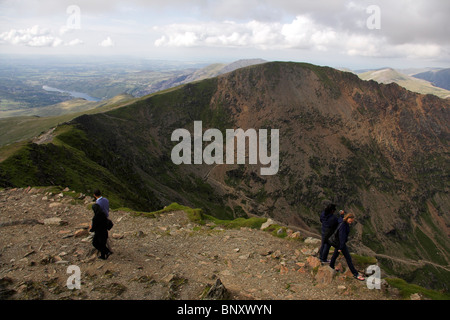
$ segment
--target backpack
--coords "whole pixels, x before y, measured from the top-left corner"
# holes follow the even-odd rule
[[[343,223],[342,221],[332,234],[327,240],[330,245],[336,248],[338,248],[340,244],[339,235],[339,231]]]
[[[107,230],[111,230],[114,224],[113,223],[108,217],[107,219]]]

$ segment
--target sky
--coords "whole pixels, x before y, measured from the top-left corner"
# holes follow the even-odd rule
[[[243,1],[231,0],[130,0],[126,1],[112,0],[0,0],[0,54],[87,56],[119,56],[133,58],[212,62],[231,62],[239,59],[260,58],[272,61],[300,61],[339,68],[368,69],[387,67],[399,68],[450,67],[450,0],[247,0]]]

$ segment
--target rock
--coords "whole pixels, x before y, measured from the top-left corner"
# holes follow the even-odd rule
[[[315,280],[317,281],[319,285],[328,285],[332,282],[335,271],[328,266],[320,266],[315,276]]]
[[[346,288],[344,285],[339,285],[338,288],[339,291],[343,291],[347,289]]]
[[[419,293],[413,293],[415,294],[411,294],[410,299],[411,300],[422,300],[422,299]]]
[[[175,275],[173,274],[169,274],[167,275],[161,279],[163,282],[168,283],[174,279],[175,277]]]
[[[48,218],[43,220],[44,225],[58,225],[62,226],[63,225],[67,225],[68,223],[60,218],[55,217],[53,218]]]
[[[310,255],[307,259],[306,263],[309,267],[313,269],[317,267],[321,266],[321,263],[319,259],[315,257],[311,256]]]
[[[81,223],[77,225],[78,228],[83,229],[89,229],[90,225],[89,223]]]
[[[297,232],[294,232],[288,236],[289,238],[296,239],[300,239],[301,236],[299,231],[295,231]]]
[[[120,239],[124,238],[124,235],[119,233],[113,233],[112,236],[113,239]]]
[[[271,254],[271,257],[274,259],[279,259],[281,256],[281,251],[279,250],[277,250]]]
[[[215,284],[211,287],[206,295],[205,295],[204,299],[207,300],[224,300],[228,299],[230,295],[228,291],[223,284],[219,278],[218,277]]]
[[[314,244],[314,245],[322,243],[321,242],[321,240],[316,238],[311,237],[307,237],[304,242],[304,243],[309,244]]]
[[[139,238],[142,238],[146,236],[146,235],[143,231],[139,231],[135,233],[135,236]]]
[[[75,231],[74,236],[77,237],[87,236],[89,233],[87,229],[79,229]]]
[[[276,223],[271,219],[269,218],[266,222],[262,224],[260,230],[263,230]]]
[[[59,202],[54,202],[49,204],[49,208],[52,208],[61,206],[61,203]]]

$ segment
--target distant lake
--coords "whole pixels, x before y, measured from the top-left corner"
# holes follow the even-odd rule
[[[81,98],[85,99],[89,101],[93,101],[97,102],[102,100],[101,99],[95,98],[88,95],[84,93],[73,91],[62,90],[60,89],[51,87],[44,85],[42,88],[47,91],[54,92],[68,93],[69,94],[73,97],[76,98]]]

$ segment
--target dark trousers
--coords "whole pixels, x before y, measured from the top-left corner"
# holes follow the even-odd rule
[[[352,262],[352,260],[350,254],[346,245],[345,244],[343,248],[341,251],[343,254],[346,260],[348,266],[354,276],[358,276],[358,272],[355,268]],[[338,258],[339,254],[338,248],[335,248],[335,250],[331,259],[330,263],[330,267],[333,269],[334,269],[336,260]]]
[[[111,251],[107,248],[107,243],[108,235],[107,231],[103,232],[100,232],[96,231],[94,235],[92,243],[95,248],[101,253],[101,257],[105,258],[104,257]]]
[[[324,242],[324,240],[322,240],[322,244],[320,249],[319,250],[319,259],[324,262],[326,262],[328,257],[329,251],[331,247],[327,242]]]

